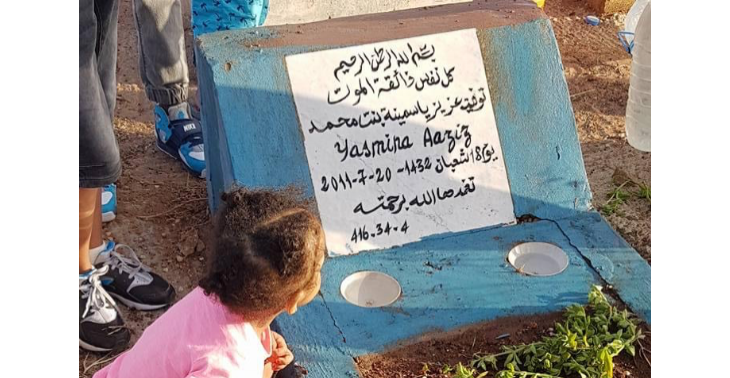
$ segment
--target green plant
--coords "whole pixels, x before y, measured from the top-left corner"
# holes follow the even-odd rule
[[[618,206],[622,203],[614,202],[607,202],[607,203],[601,206],[600,209],[603,214],[607,216],[609,216],[615,213],[617,213],[618,209]]]
[[[423,363],[422,370],[423,373],[425,374],[429,372],[430,370],[430,368],[428,364],[427,363]]]
[[[465,366],[461,363],[458,363],[454,368],[454,374],[451,375],[451,378],[481,378],[485,377],[488,373],[487,371],[484,371],[475,376],[478,372],[476,369]]]
[[[651,190],[649,185],[642,183],[638,183],[639,190],[638,194],[637,192],[638,197],[647,199],[647,200],[651,201]]]
[[[632,181],[625,181],[620,185],[613,190],[607,195],[608,199],[605,204],[601,206],[600,210],[604,215],[608,216],[617,212],[619,205],[624,204],[626,200],[630,198],[631,193],[622,189],[628,184],[632,184]]]
[[[447,364],[445,364],[442,366],[441,373],[445,375],[450,373],[454,371],[454,367],[453,369],[450,365]]]
[[[553,378],[568,376],[579,376],[583,378],[613,378],[613,358],[623,351],[635,356],[635,346],[644,336],[639,326],[640,320],[626,310],[620,311],[609,303],[599,287],[593,286],[588,294],[588,306],[572,305],[565,310],[564,321],[555,324],[555,332],[552,336],[543,337],[541,341],[525,345],[503,346],[500,353],[481,355],[476,353],[470,364],[471,370],[459,364],[454,367],[446,365],[441,369],[443,374],[453,373],[450,378],[473,378],[484,377],[490,369],[497,371],[495,378]]]
[[[598,208],[606,216],[608,216],[618,212],[619,206],[625,203],[630,198],[633,196],[651,201],[651,191],[650,186],[644,183],[638,183],[622,175],[617,176],[615,172],[614,177],[614,183],[618,186],[607,194],[607,201]],[[624,190],[630,187],[634,187],[638,188],[638,192]],[[625,180],[619,186],[616,180],[618,178]]]

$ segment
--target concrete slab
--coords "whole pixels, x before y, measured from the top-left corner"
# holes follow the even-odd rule
[[[357,376],[353,357],[380,352],[403,344],[427,332],[451,330],[475,323],[513,315],[526,315],[558,311],[573,303],[585,303],[587,289],[593,284],[612,282],[624,301],[650,322],[650,308],[643,307],[650,300],[647,285],[650,281],[650,272],[645,261],[601,220],[597,213],[589,212],[558,222],[546,220],[431,239],[390,250],[331,259],[326,263],[320,298],[296,316],[278,319],[296,351],[299,363],[308,368],[311,374],[324,377]],[[403,290],[402,297],[391,306],[383,308],[363,308],[348,304],[339,293],[340,282],[348,275],[357,271],[373,269],[387,273],[399,281]],[[550,277],[532,277],[518,274],[504,259],[514,245],[527,241],[547,241],[559,246],[569,255],[570,265],[563,273]],[[637,269],[628,275],[606,267],[593,269],[612,260],[613,255],[622,255],[627,259],[617,264],[627,269]],[[612,248],[595,248],[600,243],[608,243]],[[628,277],[639,282],[616,282]],[[330,328],[321,329],[322,323],[329,323]],[[638,300],[631,296],[635,293],[642,293]],[[572,224],[583,227],[565,229]]]

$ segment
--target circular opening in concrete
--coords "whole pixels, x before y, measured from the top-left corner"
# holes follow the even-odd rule
[[[343,280],[340,290],[343,297],[350,303],[362,307],[381,307],[389,305],[396,301],[399,297],[401,293],[401,288],[398,282],[392,277],[386,274],[375,271],[362,271],[350,275]]]
[[[507,259],[510,264],[517,269],[518,272],[533,276],[552,276],[560,273],[567,268],[569,259],[566,253],[560,248],[553,244],[542,242],[527,242],[515,246],[509,253]]]

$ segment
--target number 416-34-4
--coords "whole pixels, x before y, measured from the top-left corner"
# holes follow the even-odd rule
[[[391,226],[389,222],[384,223],[377,223],[374,230],[368,230],[366,226],[358,227],[354,229],[351,237],[351,241],[355,243],[368,240],[371,238],[376,238],[382,235],[390,235],[391,233],[400,232],[406,234],[409,227],[406,220],[402,225],[398,226]]]

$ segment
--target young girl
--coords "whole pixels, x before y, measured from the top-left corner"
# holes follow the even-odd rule
[[[177,303],[146,329],[133,348],[116,358],[114,362],[95,374],[93,378],[142,377],[168,378],[243,377],[271,377],[273,371],[281,370],[294,359],[281,335],[270,330],[269,326],[276,316],[284,312],[294,314],[298,308],[310,302],[319,291],[321,280],[320,272],[325,256],[324,234],[321,225],[301,196],[290,190],[268,191],[253,191],[245,189],[237,189],[223,196],[223,204],[216,217],[215,240],[211,264],[206,275],[195,289]]]

